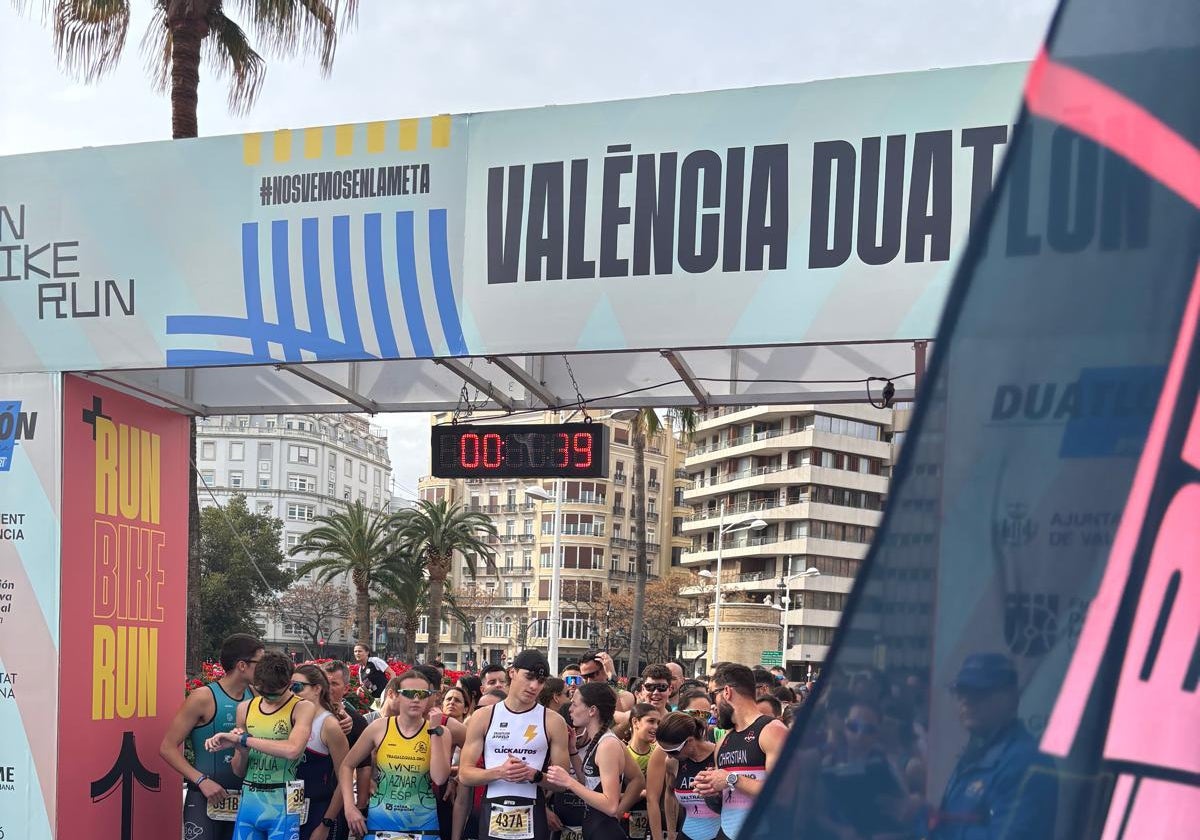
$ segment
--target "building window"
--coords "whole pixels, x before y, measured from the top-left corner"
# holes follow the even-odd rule
[[[351,458],[347,457],[344,463],[344,474],[346,478],[353,478],[353,462]]]
[[[257,457],[260,461],[260,463],[264,461],[270,463],[273,459],[273,444],[268,442],[259,442],[257,449]]]
[[[244,442],[231,442],[229,449],[229,458],[233,461],[240,461],[244,460]]]
[[[199,473],[203,485],[214,486],[216,481],[215,476],[215,470],[208,469],[210,470],[201,470]]]
[[[229,471],[229,486],[232,488],[242,488],[243,486],[244,476],[243,471]]]
[[[296,492],[315,492],[316,481],[314,477],[308,475],[298,474],[288,474],[288,490]]]
[[[270,473],[260,473],[258,476],[258,489],[267,490],[271,489],[271,485],[272,481]]]
[[[278,420],[276,415],[269,415],[264,418],[264,424],[266,429],[272,430],[277,427]]]
[[[287,505],[287,510],[286,517],[288,521],[312,521],[315,515],[315,507],[311,505],[289,502]]]
[[[300,542],[302,535],[298,533],[292,533],[290,532],[285,535],[286,541],[286,547],[289,549],[295,548]]]
[[[291,444],[289,446],[289,462],[301,464],[316,464],[317,460],[317,450],[313,447]]]
[[[382,471],[378,468],[374,468],[373,473],[373,481],[374,487],[379,488],[382,486]]]
[[[215,443],[210,441],[206,442],[202,442],[200,449],[200,456],[202,460],[215,460]]]
[[[336,481],[330,480],[327,485],[327,495],[332,496],[336,496]]]
[[[515,557],[514,552],[505,552],[504,559],[504,566],[506,570],[510,570],[514,569],[515,561]]]
[[[367,482],[367,465],[364,463],[360,463],[359,476],[359,480],[363,482]]]
[[[532,567],[532,550],[526,548],[522,553],[523,568],[529,571]]]

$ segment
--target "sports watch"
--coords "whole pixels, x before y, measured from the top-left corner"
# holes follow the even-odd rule
[[[442,726],[436,726],[430,727],[427,731],[430,736],[439,736],[443,735],[445,730]]]
[[[735,789],[740,778],[739,774],[731,772],[727,774],[726,786],[731,790]]]
[[[332,830],[336,827],[337,823],[333,818],[326,817],[321,820],[321,825]]]

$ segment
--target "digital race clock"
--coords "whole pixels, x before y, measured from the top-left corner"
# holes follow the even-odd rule
[[[432,430],[431,447],[432,475],[444,478],[479,478],[484,477],[515,478],[568,477],[595,478],[607,476],[607,428],[600,423],[565,423],[567,424],[514,425],[508,424],[434,426]]]

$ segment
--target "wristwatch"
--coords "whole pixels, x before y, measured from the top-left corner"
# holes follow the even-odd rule
[[[738,774],[732,772],[727,774],[727,778],[726,785],[731,791],[735,789],[740,778]]]
[[[431,736],[439,736],[443,735],[445,730],[442,726],[435,726],[428,729],[428,734]]]
[[[544,774],[541,770],[537,770],[533,775],[532,780],[534,784],[541,784],[544,779]]]
[[[326,817],[321,820],[321,825],[332,830],[336,827],[337,823],[333,818]]]

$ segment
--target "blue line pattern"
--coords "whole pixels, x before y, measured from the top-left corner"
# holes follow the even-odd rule
[[[244,339],[246,349],[167,349],[166,364],[170,367],[225,366],[303,361],[337,361],[396,358],[401,356],[387,290],[398,286],[409,343],[416,358],[435,356],[421,297],[413,211],[395,212],[396,251],[394,265],[385,257],[381,213],[365,213],[361,220],[362,265],[366,277],[354,278],[352,216],[334,216],[322,231],[322,220],[307,217],[299,221],[273,220],[266,232],[256,221],[242,224],[242,275],[245,315],[171,315],[166,318],[166,334]],[[468,354],[453,285],[445,209],[428,210],[428,255],[438,317],[449,356]],[[327,307],[322,280],[322,247],[327,249],[333,269],[335,307]],[[366,299],[378,355],[366,350],[357,301]],[[292,276],[289,244],[295,233],[290,227],[298,226],[301,270],[298,277]],[[292,284],[296,283],[302,292],[309,328],[297,326]],[[271,281],[264,288],[259,252],[269,244]],[[275,322],[267,322],[263,305],[266,293],[274,296]],[[356,291],[366,290],[363,298],[356,298]]]

